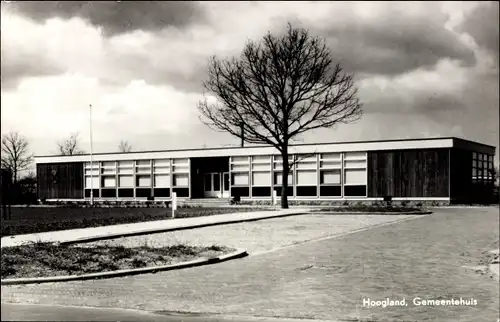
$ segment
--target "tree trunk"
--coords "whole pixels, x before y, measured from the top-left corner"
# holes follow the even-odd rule
[[[282,166],[283,164],[282,181],[281,202],[281,208],[283,209],[287,209],[289,208],[288,203],[288,198],[287,194],[288,182],[289,166],[288,153],[287,149],[283,149],[282,156]]]

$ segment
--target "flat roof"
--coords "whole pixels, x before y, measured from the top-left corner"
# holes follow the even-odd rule
[[[338,152],[354,152],[384,150],[421,149],[444,148],[461,148],[491,154],[495,154],[495,147],[493,146],[456,137],[435,137],[433,138],[401,139],[387,140],[346,141],[338,142],[309,143],[291,144],[289,147],[289,153],[315,153]],[[94,161],[133,160],[181,157],[179,158],[198,157],[233,156],[261,155],[270,154],[279,154],[278,150],[271,146],[261,146],[196,148],[165,150],[158,150],[126,152],[93,153],[92,157]],[[90,154],[80,154],[68,156],[55,155],[35,156],[35,163],[70,162],[90,161]]]

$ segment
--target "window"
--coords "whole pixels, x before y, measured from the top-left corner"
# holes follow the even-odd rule
[[[343,163],[345,164],[345,168],[365,168],[366,166],[366,161],[364,160],[347,160]]]
[[[137,176],[136,179],[137,183],[137,187],[150,187],[151,185],[151,177],[149,176]]]
[[[366,160],[366,152],[347,152],[345,153],[344,154],[344,160]]]
[[[270,172],[254,172],[252,175],[252,185],[255,186],[270,186],[271,184],[271,176]]]
[[[271,161],[270,157],[269,155],[265,155],[263,156],[253,156],[252,158],[252,162],[255,163],[270,163]]]
[[[174,159],[172,160],[174,165],[188,165],[189,163],[189,159],[187,158],[183,158],[179,159]]]
[[[282,159],[281,155],[275,155],[274,158],[274,166],[273,164],[274,169],[279,171],[282,170],[283,170],[283,166]],[[288,160],[289,158],[289,165],[292,164],[292,163],[294,159],[293,155],[289,155]]]
[[[320,168],[325,169],[334,168],[332,169],[336,168],[340,169],[342,165],[340,160],[338,161],[320,161]]]
[[[133,189],[119,189],[118,192],[118,197],[121,198],[132,198],[134,195]]]
[[[249,167],[248,164],[232,164],[231,167],[232,171],[248,171]]]
[[[341,183],[341,175],[340,170],[322,170],[320,174],[320,183],[323,184],[336,184],[340,185]]]
[[[296,166],[297,169],[316,169],[316,162],[298,162]]]
[[[212,191],[212,174],[210,173],[206,174],[205,173],[204,180],[204,190],[207,191]]]
[[[102,174],[106,175],[107,174],[114,174],[116,173],[116,169],[114,168],[103,168],[102,170]]]
[[[367,193],[367,156],[365,152],[348,152],[344,154],[343,185],[343,197],[366,197]]]
[[[168,159],[162,159],[158,160],[154,160],[153,163],[154,161],[154,166],[157,167],[169,167],[170,165],[170,160]]]
[[[320,158],[323,160],[336,160],[340,161],[341,159],[341,154],[339,153],[324,153],[320,155]]]
[[[232,185],[248,185],[249,183],[249,178],[248,173],[232,173]]]
[[[297,170],[297,185],[303,186],[306,185],[317,185],[317,173],[316,171],[306,170]]]
[[[283,181],[283,173],[279,172],[275,172],[274,175],[274,184],[277,185],[282,185]],[[293,176],[291,172],[288,175],[288,185],[291,186],[293,185]]]
[[[85,182],[85,187],[88,189],[90,189],[92,184],[92,188],[94,189],[98,189],[100,186],[100,184],[99,177],[93,177],[87,176]],[[91,181],[92,178],[92,183]]]
[[[170,175],[166,174],[158,174],[154,176],[154,186],[157,187],[170,187]]]
[[[119,174],[133,174],[133,168],[119,168],[118,171]]]
[[[249,161],[247,156],[233,156],[235,157],[231,157],[231,162],[238,163],[244,163],[244,162],[248,163],[248,161]]]
[[[91,175],[95,177],[99,176],[99,171],[97,170],[93,170],[93,171],[89,169],[86,169],[85,171],[85,175],[90,176],[91,176]]]
[[[482,183],[487,182],[493,180],[493,175],[492,170],[493,164],[492,160],[493,156],[485,154],[473,152],[472,155],[472,178],[473,182],[478,183]]]
[[[109,187],[116,187],[116,178],[113,176],[104,176],[106,177],[102,177],[102,181],[103,185],[104,188]]]
[[[133,168],[134,162],[132,161],[119,161],[118,163],[118,167],[129,168]]]
[[[175,174],[173,178],[174,180],[173,184],[175,185],[173,186],[180,186],[185,187],[189,186],[189,178],[188,174]]]
[[[346,169],[345,172],[345,176],[344,180],[346,185],[365,185],[366,183],[366,170],[364,169]]]
[[[213,191],[220,191],[221,186],[220,183],[220,174],[218,173],[214,173],[213,176]]]
[[[265,170],[269,171],[270,169],[270,164],[256,163],[258,164],[253,163],[255,164],[252,164],[252,170],[262,170],[267,171]]]
[[[119,187],[133,187],[133,176],[119,176]]]

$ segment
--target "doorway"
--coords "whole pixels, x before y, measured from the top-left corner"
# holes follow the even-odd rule
[[[211,172],[204,174],[204,198],[229,198],[229,172]]]

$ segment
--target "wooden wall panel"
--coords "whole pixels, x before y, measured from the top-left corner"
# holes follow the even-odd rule
[[[84,194],[83,187],[84,183],[83,172],[83,162],[75,162],[72,163],[37,164],[37,180],[38,198],[57,199],[84,199]]]
[[[451,149],[451,197],[453,203],[463,203],[467,204],[472,203],[488,203],[495,202],[493,199],[493,191],[494,187],[493,184],[483,183],[473,183],[472,176],[472,151],[461,149]]]
[[[382,197],[386,196],[399,197],[449,197],[449,149],[432,149],[428,150],[404,150],[382,151],[372,151],[368,152],[368,197]]]

